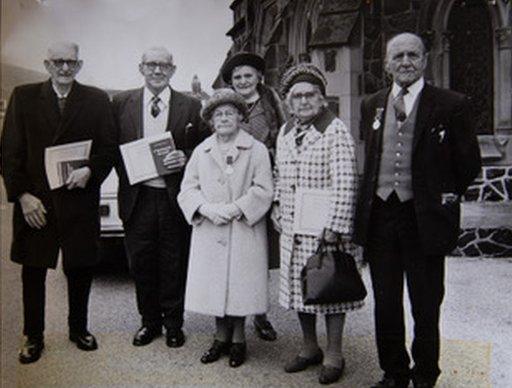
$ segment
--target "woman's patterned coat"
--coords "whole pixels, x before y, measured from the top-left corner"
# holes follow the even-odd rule
[[[300,145],[296,145],[297,127],[293,122],[288,122],[281,130],[277,141],[275,202],[279,203],[280,215],[280,223],[282,229],[280,255],[281,259],[279,301],[282,306],[302,312],[325,314],[339,313],[361,307],[364,302],[303,306],[300,273],[307,260],[317,250],[318,242],[315,236],[302,235],[293,233],[295,193],[298,187],[314,189],[326,189],[332,192],[330,210],[325,227],[350,239],[352,235],[357,183],[357,176],[354,143],[350,133],[344,123],[328,110],[324,110],[313,122],[303,138]]]

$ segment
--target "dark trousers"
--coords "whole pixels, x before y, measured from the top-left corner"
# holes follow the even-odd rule
[[[438,364],[440,343],[439,326],[440,307],[444,296],[444,256],[429,256],[422,254],[421,245],[419,238],[413,200],[401,203],[394,192],[385,202],[376,197],[373,205],[368,243],[365,250],[365,257],[369,261],[375,301],[376,338],[380,365],[387,377],[401,378],[435,382],[440,373]],[[412,347],[412,356],[415,363],[411,373],[409,369],[410,360],[405,343],[405,330],[403,302],[404,273],[406,279],[414,323],[414,337]]]
[[[22,270],[23,304],[24,320],[24,326],[23,333],[27,336],[35,338],[43,338],[44,329],[45,299],[45,285],[47,268],[42,268],[23,265]],[[83,333],[87,331],[88,302],[93,275],[92,268],[77,268],[70,270],[65,270],[65,274],[67,278],[68,292],[68,321],[69,331],[75,333]]]
[[[166,189],[158,189],[142,186],[139,193],[133,213],[125,227],[125,243],[129,259],[131,273],[135,281],[138,311],[142,317],[142,325],[159,328],[163,325],[169,330],[179,329],[183,326],[184,296],[190,237],[190,232],[176,201],[171,201]]]

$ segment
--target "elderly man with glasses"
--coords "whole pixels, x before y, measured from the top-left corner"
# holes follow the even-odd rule
[[[56,267],[60,248],[62,252],[62,262],[68,285],[69,313],[68,317],[69,337],[79,349],[88,351],[97,349],[97,342],[87,329],[88,301],[93,274],[92,269],[97,262],[97,241],[99,234],[99,188],[112,167],[116,142],[115,128],[107,94],[95,88],[78,83],[74,80],[82,65],[77,44],[69,42],[59,42],[50,46],[44,65],[51,78],[46,82],[20,86],[14,89],[7,109],[1,141],[3,176],[9,201],[14,203],[11,260],[22,265],[21,273],[23,294],[24,332],[26,338],[19,355],[20,363],[32,363],[39,359],[44,347],[45,282],[47,269]],[[71,172],[61,187],[50,189],[45,169],[45,148],[52,146],[73,143],[81,141],[91,141],[90,157]]]
[[[170,87],[169,82],[176,69],[171,55],[164,47],[149,48],[143,55],[139,68],[146,84],[141,88],[125,91],[115,96],[113,100],[114,117],[119,131],[120,144],[169,132],[175,147],[164,159],[163,163],[167,171],[159,177],[130,185],[126,169],[120,155],[116,167],[119,177],[119,214],[125,228],[125,245],[129,260],[130,270],[135,281],[138,310],[142,318],[142,324],[133,339],[133,346],[147,345],[162,333],[162,326],[166,329],[166,342],[169,347],[181,347],[186,341],[182,330],[183,322],[184,294],[190,238],[190,229],[179,209],[176,198],[179,190],[185,164],[194,147],[208,135],[201,123],[200,114],[201,105],[199,101],[176,91]]]

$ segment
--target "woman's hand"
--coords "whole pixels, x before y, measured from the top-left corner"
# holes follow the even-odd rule
[[[229,223],[230,219],[221,208],[222,204],[213,204],[207,203],[200,206],[198,210],[199,214],[210,220],[210,221],[216,225],[223,225]]]

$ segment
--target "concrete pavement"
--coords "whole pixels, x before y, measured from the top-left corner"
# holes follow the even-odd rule
[[[7,206],[1,209],[2,222],[0,271],[1,277],[1,387],[163,387],[167,386],[300,387],[318,386],[316,368],[293,375],[284,374],[282,367],[287,359],[296,352],[300,342],[300,331],[295,314],[281,309],[277,303],[277,274],[274,270],[271,277],[271,310],[269,315],[279,334],[277,342],[267,343],[257,339],[252,330],[252,325],[247,325],[249,357],[245,365],[237,369],[230,369],[225,358],[212,365],[202,365],[198,360],[210,344],[213,327],[213,318],[192,314],[187,314],[185,328],[187,343],[183,349],[168,349],[163,336],[144,348],[136,348],[131,345],[132,336],[139,325],[132,282],[126,274],[102,274],[95,279],[90,302],[90,329],[97,336],[100,348],[95,352],[80,352],[67,338],[66,318],[67,312],[67,293],[65,279],[61,269],[49,272],[47,282],[46,349],[40,361],[30,365],[20,365],[17,360],[17,352],[21,339],[20,267],[10,262],[7,257],[10,239],[10,223]],[[512,386],[512,305],[509,298],[512,293],[512,260],[451,258],[447,262],[446,295],[443,307],[441,378],[438,387],[497,387],[504,388]],[[348,316],[344,339],[344,354],[347,361],[346,374],[337,387],[367,387],[380,377],[373,337],[372,298],[368,297],[364,308]],[[318,326],[322,344],[325,344],[325,328],[321,319]],[[366,284],[370,287],[367,268],[364,272]]]

